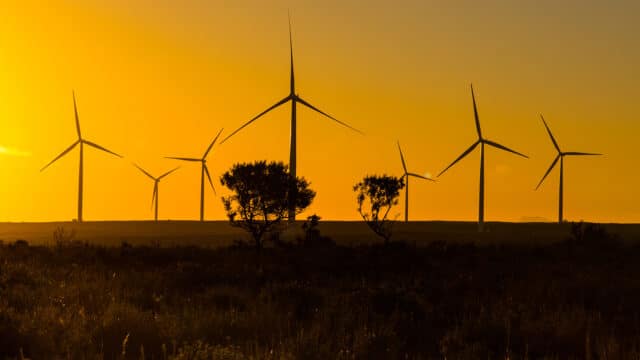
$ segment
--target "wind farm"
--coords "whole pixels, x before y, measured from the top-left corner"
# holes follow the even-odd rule
[[[157,4],[146,1],[70,2],[55,0],[47,7],[29,0],[4,4],[0,33],[0,275],[0,359],[268,359],[640,359],[639,271],[640,267],[640,174],[635,153],[640,125],[637,121],[638,5],[631,2],[612,7],[590,0],[577,4],[495,2],[409,3],[301,2],[291,5],[253,0],[233,4],[192,0]],[[83,90],[72,94],[75,128],[65,126],[70,117],[69,89]],[[84,154],[89,147],[109,156]],[[78,150],[79,162],[69,161]]]

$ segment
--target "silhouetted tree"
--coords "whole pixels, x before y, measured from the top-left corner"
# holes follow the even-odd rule
[[[388,218],[389,213],[392,207],[397,204],[400,191],[405,187],[404,179],[392,176],[384,175],[372,175],[366,177],[354,186],[353,190],[357,193],[358,211],[372,231],[384,239],[386,245],[389,242],[392,232],[393,221]],[[370,206],[370,211],[364,209],[367,202]]]
[[[261,249],[263,245],[262,239],[265,233],[276,230],[281,221],[287,218],[289,193],[291,187],[290,182],[295,181],[295,189],[297,193],[295,197],[295,206],[296,214],[300,213],[311,204],[316,194],[313,190],[309,189],[309,183],[303,178],[299,177],[292,179],[287,166],[281,162],[257,161],[253,163],[235,164],[231,169],[222,175],[221,180],[222,185],[230,189],[235,194],[222,198],[225,210],[232,226],[242,228],[252,235],[257,250]]]

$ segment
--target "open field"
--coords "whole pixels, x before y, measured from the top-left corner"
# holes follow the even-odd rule
[[[76,224],[2,224],[4,244],[0,245],[0,359],[42,359],[306,359],[640,359],[640,246],[634,225],[584,226],[580,236],[570,231],[571,225],[537,224],[491,224],[489,234],[477,234],[473,223],[420,223],[398,224],[398,235],[407,241],[381,245],[362,223],[324,223],[321,234],[335,236],[337,242],[278,244],[258,252],[250,246],[224,246],[243,234],[222,222],[203,223],[179,222],[166,223],[116,222]],[[53,242],[53,231],[60,226],[77,232],[77,242]],[[53,246],[35,246],[9,240],[15,237]],[[151,246],[154,237],[162,239],[161,247]],[[174,246],[200,244],[208,247]]]
[[[53,245],[53,232],[60,227],[76,233],[75,239],[95,245],[120,246],[123,241],[133,245],[149,245],[157,240],[161,246],[193,246],[213,247],[230,245],[236,240],[248,240],[247,234],[241,230],[230,226],[227,221],[214,221],[201,223],[196,221],[162,221],[157,223],[150,221],[130,221],[106,222],[86,222],[81,224],[68,222],[36,223],[0,223],[0,239],[8,243],[20,239],[27,240],[30,244]],[[406,241],[420,245],[435,241],[462,242],[473,242],[478,245],[491,244],[547,244],[565,240],[570,230],[570,224],[559,225],[554,223],[486,223],[489,232],[481,234],[477,233],[477,225],[473,222],[456,222],[435,221],[431,222],[397,222],[394,228],[394,240]],[[380,241],[363,222],[347,221],[321,221],[319,227],[322,234],[330,237],[339,244],[346,245],[369,243],[376,243]],[[602,224],[604,228],[611,233],[619,235],[623,240],[633,243],[640,242],[640,224]]]
[[[572,240],[535,246],[521,246],[516,244],[479,246],[442,241],[416,246],[409,244],[338,246],[327,243],[320,246],[276,246],[257,252],[251,247],[224,248],[125,246],[103,247],[71,242],[47,247],[9,244],[0,245],[0,359],[20,359],[20,352],[31,359],[398,359],[637,359],[640,355],[640,246],[620,243],[610,234],[596,229]]]

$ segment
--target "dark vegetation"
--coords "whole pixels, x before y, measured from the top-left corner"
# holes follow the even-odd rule
[[[309,218],[303,240],[284,247],[268,246],[258,253],[251,246],[215,249],[144,247],[101,247],[85,245],[63,230],[57,232],[54,247],[34,247],[23,241],[0,245],[0,358],[65,359],[372,359],[432,359],[637,359],[640,355],[640,277],[640,246],[624,244],[595,224],[575,224],[564,242],[542,247],[519,245],[482,246],[423,239],[421,247],[397,243],[351,247],[336,245],[317,232],[317,218]]]

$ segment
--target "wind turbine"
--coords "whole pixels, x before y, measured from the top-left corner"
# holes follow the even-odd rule
[[[541,113],[541,118],[545,127],[558,154],[536,187],[536,191],[540,187],[543,182],[548,175],[553,169],[560,159],[560,170],[559,193],[559,203],[558,222],[561,223],[563,222],[563,175],[564,169],[563,165],[565,156],[597,156],[603,154],[595,153],[573,152],[562,152],[559,146],[546,122],[544,118]]]
[[[409,177],[413,176],[422,179],[430,181],[436,181],[427,177],[414,173],[408,172],[406,164],[401,147],[399,141],[397,143],[404,172],[403,176],[405,179],[406,188],[405,186],[405,222],[408,222],[409,200]]]
[[[291,28],[291,22],[289,18],[290,62],[290,93],[284,98],[262,112],[250,120],[226,137],[221,143],[225,142],[235,134],[261,117],[278,107],[290,101],[291,105],[290,145],[290,153],[289,168],[292,179],[295,179],[297,174],[297,158],[296,154],[297,138],[297,103],[301,104],[318,113],[332,120],[345,127],[362,134],[362,132],[320,110],[316,107],[303,99],[296,93],[294,69],[293,50]],[[289,192],[289,200],[288,219],[290,223],[295,222],[295,198],[296,194],[295,189],[295,181],[291,181],[292,188]]]
[[[79,119],[76,102],[75,93],[73,92],[74,113],[75,115],[76,127],[78,139],[69,147],[40,170],[42,172],[52,164],[75,148],[75,147],[79,145],[80,153],[79,166],[78,197],[77,222],[83,222],[83,171],[84,149],[84,145],[86,145],[122,158],[122,156],[103,147],[92,142],[82,138]]]
[[[200,211],[200,221],[204,221],[204,203],[205,199],[204,194],[204,188],[205,190],[204,182],[205,174],[215,194],[216,192],[207,165],[207,161],[206,159],[223,130],[221,129],[209,146],[202,157],[203,158],[196,158],[174,157],[167,157],[165,158],[178,160],[182,161],[195,162],[201,162],[201,188]]]
[[[485,185],[484,162],[485,144],[526,158],[528,158],[528,156],[508,148],[495,142],[489,140],[483,137],[482,135],[473,86],[471,84],[471,90],[473,105],[475,121],[478,138],[478,140],[474,143],[454,161],[438,175],[438,177],[445,173],[451,167],[470,153],[479,145],[481,146],[480,167],[479,205],[478,226],[481,233],[484,229],[484,199]]]
[[[157,178],[153,176],[148,172],[136,164],[132,164],[137,168],[144,174],[148,177],[154,180],[154,188],[152,198],[152,208],[155,203],[155,208],[154,212],[155,216],[154,218],[157,223],[158,220],[158,213],[159,191],[159,184],[161,180],[170,174],[179,169],[179,166],[163,174]]]

